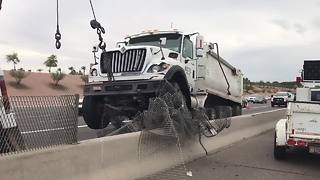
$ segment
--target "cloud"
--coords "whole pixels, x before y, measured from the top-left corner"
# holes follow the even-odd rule
[[[219,42],[222,56],[235,65],[242,69],[250,79],[264,80],[273,79],[291,79],[305,57],[317,58],[318,51],[317,46],[320,40],[319,30],[320,26],[320,20],[313,16],[318,13],[318,0],[309,0],[305,2],[297,0],[266,0],[219,0],[215,1],[207,0],[198,0],[196,7],[193,0],[159,0],[150,2],[146,0],[126,1],[108,0],[110,1],[93,1],[98,21],[105,27],[107,33],[103,36],[107,41],[108,47],[114,47],[115,42],[123,40],[124,36],[150,29],[169,29],[172,22],[175,28],[188,32],[199,32],[204,35],[206,41]],[[62,35],[62,46],[60,50],[56,50],[54,46],[54,35],[56,26],[55,11],[55,0],[30,0],[26,1],[16,0],[3,1],[3,7],[0,13],[1,34],[0,45],[0,67],[9,69],[11,65],[6,63],[4,56],[14,51],[18,52],[21,60],[20,66],[32,69],[45,68],[43,63],[50,54],[57,54],[59,66],[66,70],[70,66],[77,66],[88,65],[93,62],[91,48],[99,42],[95,31],[90,27],[89,22],[93,18],[89,2],[76,0],[60,1],[60,28]],[[301,7],[308,9],[308,13],[301,13]],[[270,71],[262,71],[270,67]],[[281,66],[273,66],[281,63]],[[276,76],[281,72],[282,76]]]
[[[289,30],[290,28],[290,23],[288,21],[281,19],[283,20],[279,19],[274,19],[276,20],[272,20],[272,23],[284,29],[285,30]]]
[[[302,25],[297,23],[293,25],[295,31],[299,34],[304,34],[306,32],[306,28]]]

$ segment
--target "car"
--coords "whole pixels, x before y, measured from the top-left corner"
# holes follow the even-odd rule
[[[266,104],[267,102],[266,98],[263,96],[256,96],[253,102],[254,103],[259,103]]]
[[[278,92],[272,96],[271,97],[271,106],[274,107],[276,105],[280,106],[284,106],[287,107],[289,101],[294,101],[295,97],[294,94],[293,94],[289,92]]]
[[[14,151],[24,150],[25,146],[22,135],[19,129],[16,121],[14,112],[12,110],[7,92],[6,86],[4,78],[4,73],[0,68],[0,154],[3,153],[8,153]]]
[[[253,103],[254,102],[256,97],[254,96],[250,96],[246,98],[248,99],[246,100],[250,103]]]

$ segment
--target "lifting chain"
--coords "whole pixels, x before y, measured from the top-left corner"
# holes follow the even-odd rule
[[[100,42],[99,43],[99,48],[103,51],[105,51],[106,47],[106,43],[105,43],[103,38],[102,35],[103,34],[105,34],[105,30],[101,25],[96,19],[96,17],[92,2],[93,1],[89,0],[90,4],[94,19],[90,21],[90,24],[92,28],[97,30],[98,37]]]
[[[57,23],[57,27],[55,35],[55,41],[56,39],[55,45],[57,49],[60,49],[61,45],[61,41],[60,43],[61,38],[61,34],[59,28],[59,0],[56,0],[56,6],[57,4],[56,12],[57,10],[56,14],[57,18],[56,16],[57,20],[56,18]]]
[[[106,43],[105,43],[103,38],[102,35],[103,34],[105,34],[105,30],[101,25],[96,19],[93,20],[92,21],[91,19],[90,24],[93,29],[97,29],[96,30],[100,43],[99,41],[99,45],[98,45],[101,50],[105,51],[106,47]]]

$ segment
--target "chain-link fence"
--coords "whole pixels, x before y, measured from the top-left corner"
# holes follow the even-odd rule
[[[175,156],[170,159],[172,167],[168,167],[165,170],[141,179],[162,179],[177,180],[186,179],[192,175],[192,171],[186,166],[184,151],[185,141],[198,137],[201,145],[205,149],[201,142],[201,136],[212,137],[216,135],[225,128],[230,126],[230,119],[228,118],[214,120],[210,122],[205,110],[206,109],[194,109],[190,110],[187,106],[183,95],[177,84],[168,82],[165,81],[160,87],[158,96],[150,101],[148,109],[134,118],[132,124],[142,128],[138,147],[139,159],[150,158],[154,158],[155,162],[159,160],[158,155],[170,149]]]
[[[6,97],[0,97],[0,156],[15,153],[37,149],[46,148],[58,145],[77,143],[78,107],[79,95],[67,95],[63,96],[28,96]]]

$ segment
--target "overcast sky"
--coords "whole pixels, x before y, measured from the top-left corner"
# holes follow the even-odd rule
[[[185,32],[199,32],[203,34],[207,42],[218,42],[220,46],[220,53],[225,59],[238,68],[251,80],[280,81],[294,80],[302,66],[304,59],[320,59],[320,0],[196,0],[129,0],[125,1],[115,0],[92,0],[94,4],[98,21],[102,23],[108,33],[104,36],[107,40],[108,47],[115,47],[115,42],[123,40],[124,36],[151,29],[168,30],[172,22],[174,27]],[[60,50],[56,50],[54,46],[54,36],[56,25],[55,14],[56,0],[3,0],[2,9],[0,13],[0,67],[6,69],[13,67],[5,61],[5,55],[14,52],[18,52],[21,62],[18,67],[35,70],[39,68],[48,69],[42,64],[50,54],[57,54],[60,67],[67,72],[67,68],[71,66],[78,68],[93,62],[91,50],[93,45],[97,44],[97,36],[90,26],[89,21],[93,18],[90,7],[89,0],[60,0],[60,27],[62,35],[62,46]]]

